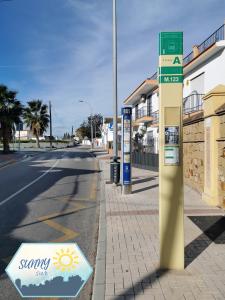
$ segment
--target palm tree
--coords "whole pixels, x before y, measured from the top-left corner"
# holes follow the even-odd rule
[[[9,144],[12,139],[13,132],[15,129],[14,125],[15,126],[22,122],[21,121],[20,117],[21,117],[23,109],[23,107],[19,100],[16,99],[17,92],[9,90],[7,86],[3,85],[0,85],[0,128],[0,134],[3,144],[3,153],[8,153],[10,150]]]
[[[28,105],[24,110],[23,117],[25,124],[30,127],[34,136],[36,137],[37,147],[40,148],[39,137],[45,132],[48,127],[49,121],[48,106],[44,104],[43,105],[41,100],[32,100],[27,103]]]

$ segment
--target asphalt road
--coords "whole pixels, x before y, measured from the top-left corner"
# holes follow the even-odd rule
[[[42,153],[25,161],[19,162],[0,169],[0,299],[21,299],[16,290],[8,278],[4,271],[8,263],[22,242],[77,242],[79,246],[92,265],[94,266],[96,250],[99,207],[98,194],[98,184],[100,176],[97,160],[93,156],[87,149],[80,147],[64,149],[50,152]],[[83,300],[90,299],[92,278],[84,288],[78,298]]]

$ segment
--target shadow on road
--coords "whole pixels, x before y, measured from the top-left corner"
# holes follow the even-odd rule
[[[77,178],[73,183],[74,185],[72,193],[68,197],[68,201],[60,211],[63,216],[63,211],[66,211],[70,201],[78,194],[78,177],[83,175],[99,173],[100,171],[88,169],[62,168],[56,166],[53,170],[48,173],[45,177],[7,202],[0,209],[0,275],[2,275],[8,263],[7,259],[14,255],[16,251],[22,242],[36,242],[41,238],[36,236],[35,230],[33,233],[33,239],[28,240],[24,238],[18,239],[14,236],[14,230],[20,228],[34,224],[41,223],[38,221],[30,222],[30,224],[23,224],[23,221],[28,214],[29,213],[28,204],[33,200],[56,184],[57,182],[66,177],[71,177],[76,176]],[[35,171],[39,176],[49,169],[46,165],[46,167],[37,160],[26,162],[30,172]],[[90,157],[87,152],[67,152],[67,158],[79,157],[82,158]],[[54,153],[54,158],[62,158],[62,155],[66,153],[59,151]],[[37,220],[36,215],[33,215],[32,218]],[[43,202],[46,199],[42,198]],[[40,202],[40,199],[36,200]]]

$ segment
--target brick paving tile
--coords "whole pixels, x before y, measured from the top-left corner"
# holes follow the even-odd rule
[[[159,243],[158,194],[158,173],[149,171],[133,168],[134,183],[133,187],[134,193],[130,195],[122,195],[120,186],[105,185],[107,238],[106,257],[106,287],[105,300],[139,300],[164,299],[172,300],[179,299],[192,300],[225,299],[225,240],[224,233],[213,239],[214,232],[209,229],[224,216],[224,210],[210,207],[202,201],[199,194],[185,186],[185,215],[184,219],[185,229],[185,260],[186,266],[184,271],[168,271],[162,272],[158,270],[159,260]],[[100,160],[105,180],[109,180],[109,164],[107,160]],[[148,189],[149,185],[153,187]]]
[[[155,296],[153,295],[137,295],[139,296],[135,296],[135,300],[154,300],[155,298]]]
[[[112,284],[107,283],[106,286],[105,291],[105,295],[110,296],[116,295],[115,294],[115,284],[114,283]]]

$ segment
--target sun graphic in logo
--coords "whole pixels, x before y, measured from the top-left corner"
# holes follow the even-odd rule
[[[78,256],[76,256],[76,254],[74,250],[68,248],[67,250],[61,249],[57,252],[56,251],[56,256],[53,257],[54,262],[53,263],[56,269],[57,269],[63,272],[68,271],[74,270],[79,263],[78,260]]]

